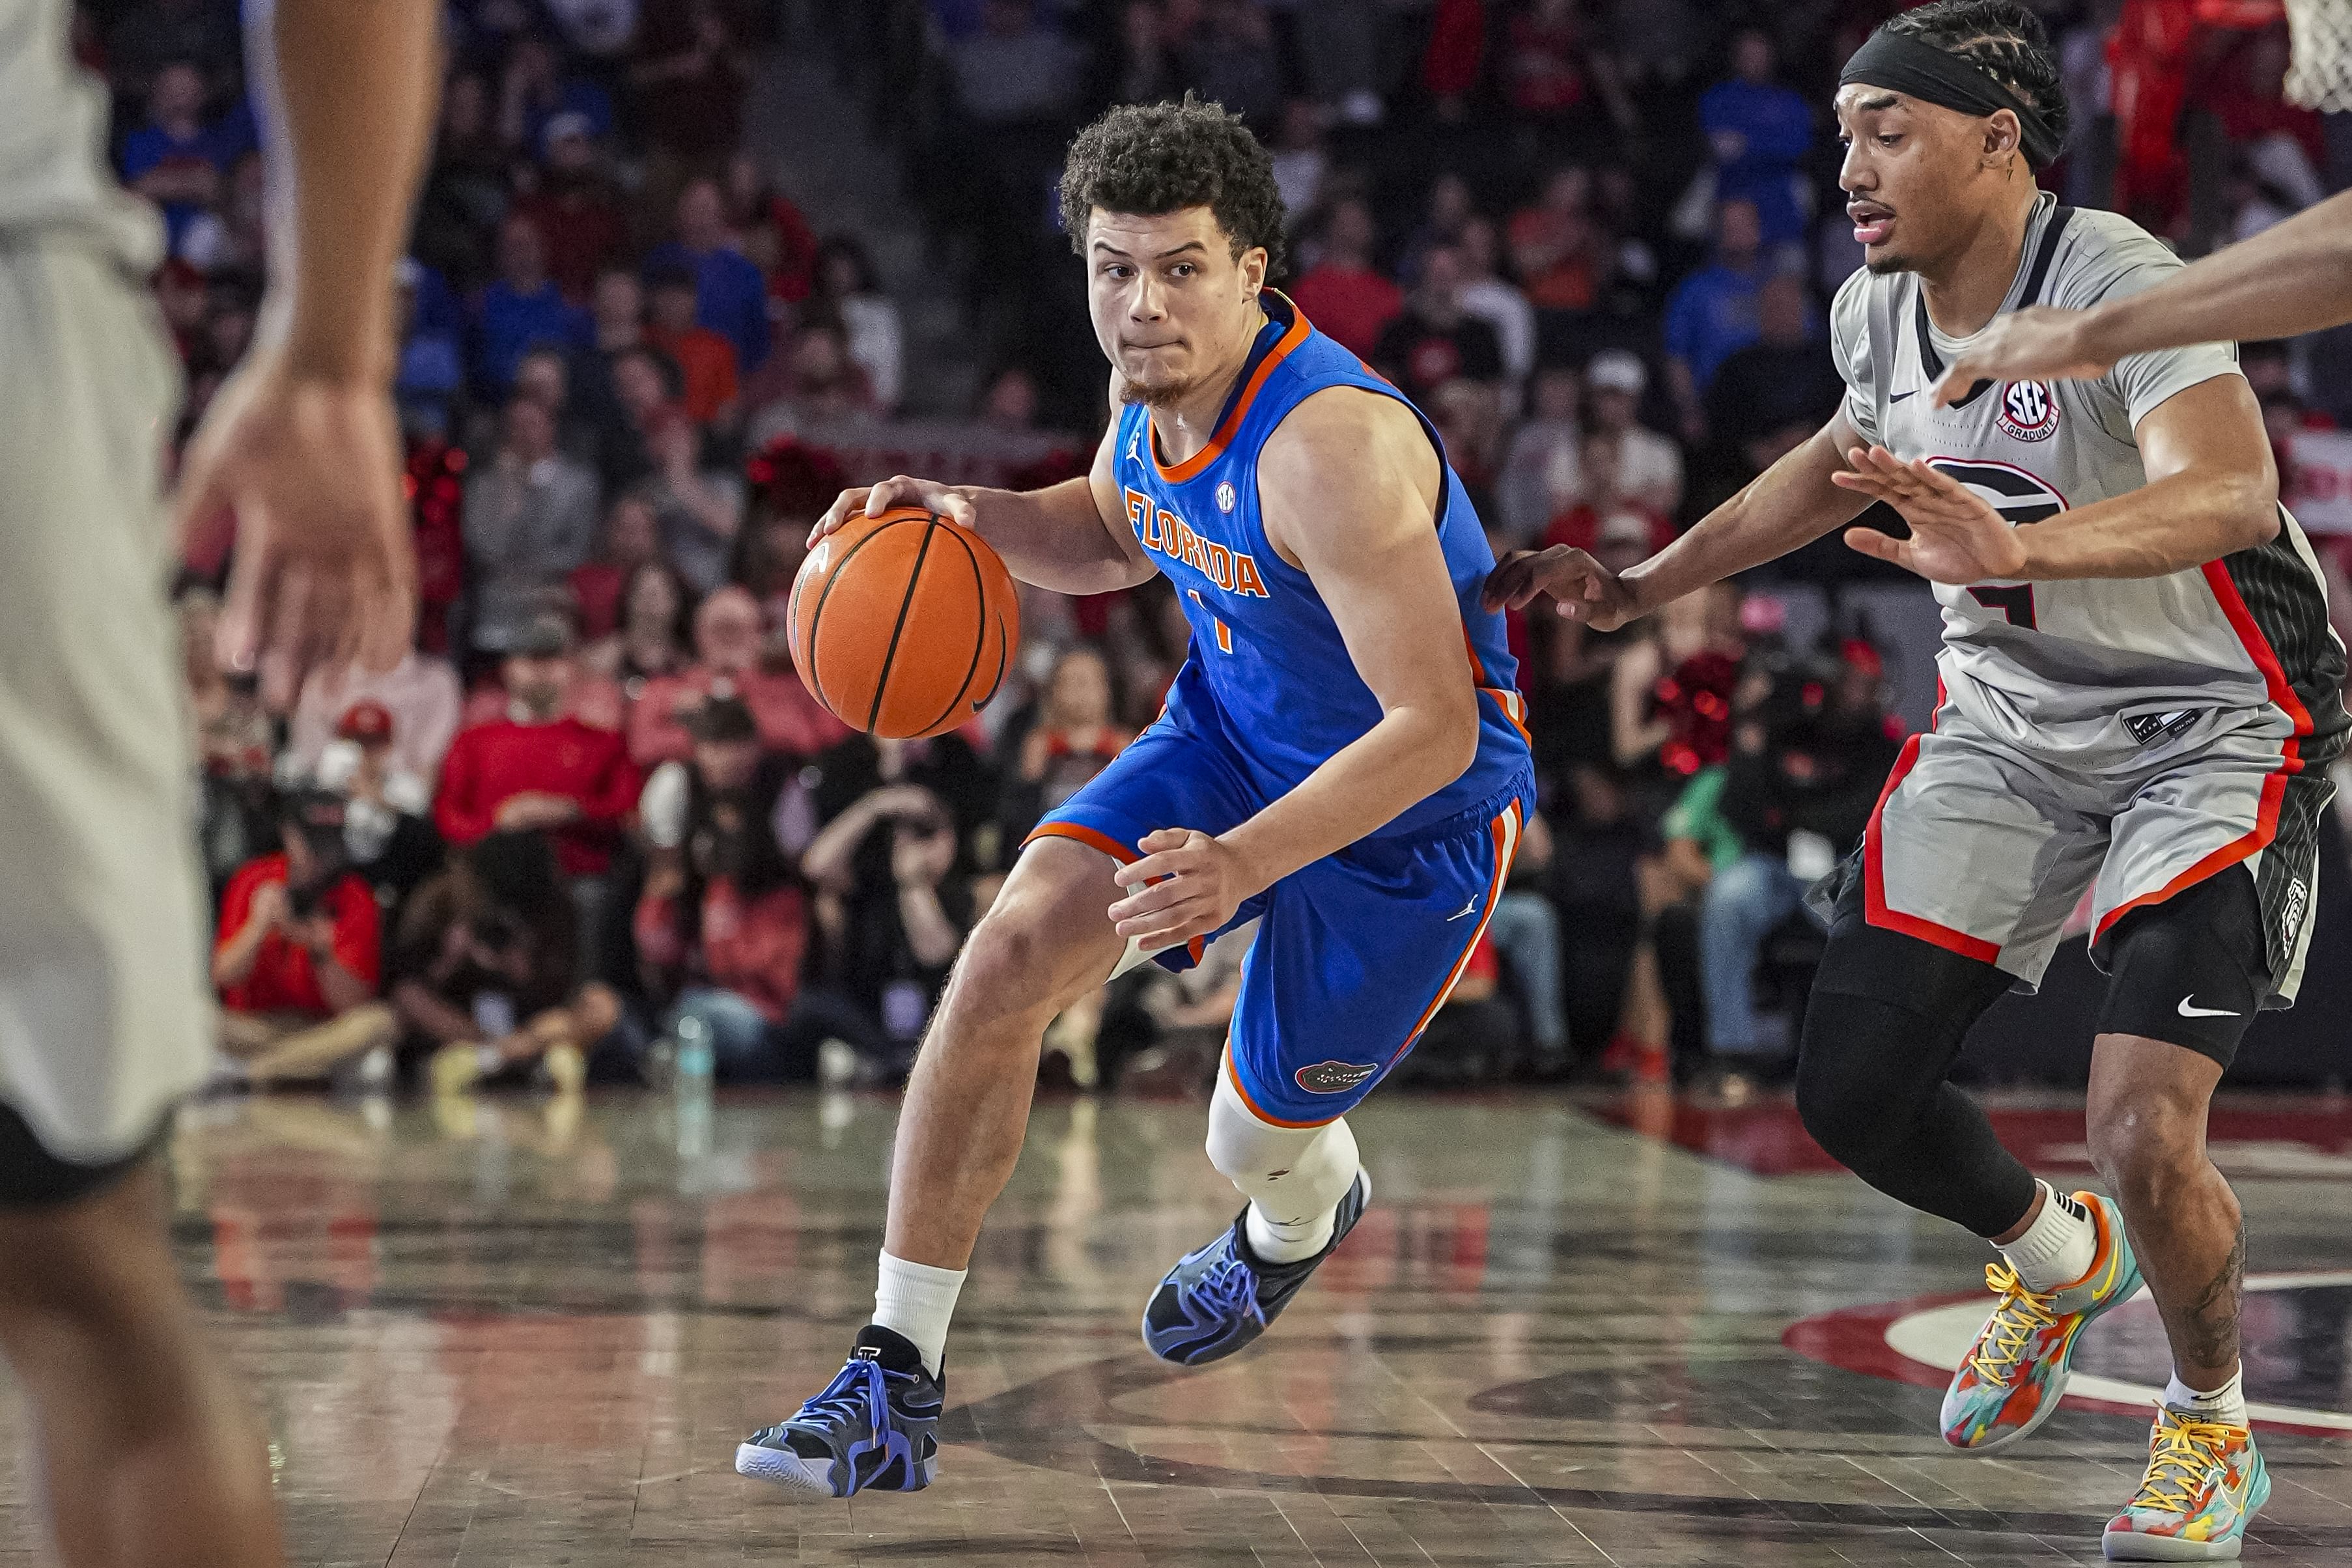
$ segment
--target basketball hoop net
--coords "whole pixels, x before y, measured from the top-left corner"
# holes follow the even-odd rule
[[[2292,43],[2292,61],[2285,79],[2284,94],[2288,100],[2305,108],[2325,111],[2352,111],[2352,0],[2284,0]]]

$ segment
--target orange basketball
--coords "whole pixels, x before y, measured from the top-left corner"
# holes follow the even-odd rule
[[[935,512],[898,507],[876,517],[856,516],[818,543],[795,577],[789,604],[792,653],[802,680],[821,704],[853,728],[888,739],[912,739],[945,733],[970,721],[996,691],[1018,647],[1019,615],[1014,583],[997,553],[976,534]]]

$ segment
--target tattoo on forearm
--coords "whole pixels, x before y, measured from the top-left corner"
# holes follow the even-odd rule
[[[2239,1319],[2244,1254],[2244,1233],[2242,1224],[2223,1265],[2189,1310],[2184,1325],[2189,1358],[2202,1367],[2226,1366],[2238,1359],[2240,1349]]]

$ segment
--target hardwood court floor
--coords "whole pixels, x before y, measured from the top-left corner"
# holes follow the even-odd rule
[[[1982,1247],[1809,1163],[1784,1107],[1715,1114],[1659,1100],[1374,1099],[1355,1120],[1376,1189],[1367,1221],[1256,1350],[1197,1373],[1163,1368],[1138,1342],[1139,1303],[1168,1264],[1230,1220],[1235,1202],[1199,1153],[1199,1109],[1117,1102],[1041,1104],[1017,1177],[985,1233],[950,1349],[943,1477],[927,1494],[805,1503],[731,1473],[733,1446],[826,1381],[869,1307],[893,1100],[803,1095],[693,1103],[628,1093],[562,1109],[522,1098],[448,1110],[275,1099],[192,1110],[173,1148],[183,1268],[265,1410],[297,1563],[320,1565],[1055,1564],[1925,1564],[2096,1562],[2102,1523],[2137,1481],[2147,1428],[2139,1390],[2166,1373],[2152,1309],[2135,1303],[2101,1323],[2083,1361],[2109,1402],[2063,1410],[2025,1447],[1996,1459],[1949,1455],[1934,1436],[1937,1356],[1980,1315]],[[2251,1265],[2270,1287],[2249,1300],[2252,1394],[2287,1412],[2260,1436],[2278,1488],[2245,1559],[2310,1565],[2352,1562],[2351,1112],[2342,1101],[2254,1101],[2221,1147],[2247,1208]],[[0,1563],[36,1563],[21,1405],[0,1392]],[[2045,1105],[2010,1129],[2054,1171],[2078,1156],[2079,1112]]]

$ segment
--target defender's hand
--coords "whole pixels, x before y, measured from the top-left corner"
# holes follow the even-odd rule
[[[1232,919],[1241,902],[1255,891],[1241,857],[1217,837],[1194,830],[1162,828],[1146,837],[1138,844],[1145,857],[1115,871],[1115,880],[1132,890],[1129,897],[1110,906],[1108,913],[1119,936],[1136,938],[1147,952],[1171,947],[1218,929]]]
[[[964,527],[977,530],[975,513],[963,488],[898,475],[873,486],[845,489],[812,530],[807,541],[811,547],[856,515],[877,516],[895,507],[917,506],[940,514]]]
[[[278,351],[264,349],[221,388],[190,445],[173,510],[183,539],[194,523],[233,509],[239,527],[233,570],[218,632],[218,658],[232,670],[261,669],[272,683],[290,681],[289,689],[266,695],[287,703],[311,667],[356,661],[374,670],[393,668],[411,645],[415,610],[416,568],[406,505],[401,489],[401,443],[390,395],[383,386],[298,375]]]
[[[1995,317],[1966,352],[1954,361],[1930,392],[1935,406],[1954,405],[1979,382],[2039,378],[2057,380],[2095,378],[2105,374],[2115,362],[2092,345],[2087,311],[2034,306]]]
[[[1620,579],[1586,552],[1560,544],[1540,551],[1511,552],[1490,574],[1482,595],[1482,605],[1489,611],[1525,608],[1539,593],[1552,595],[1560,616],[1584,622],[1599,631],[1615,630],[1638,615],[1632,593]]]
[[[1856,447],[1846,454],[1853,470],[1832,473],[1832,483],[1892,505],[1912,528],[1912,538],[1901,541],[1869,528],[1849,529],[1843,538],[1857,552],[1903,567],[1934,582],[1959,585],[2020,578],[2026,570],[2027,551],[2015,528],[1972,491],[1923,460],[1903,462],[1881,447]]]

